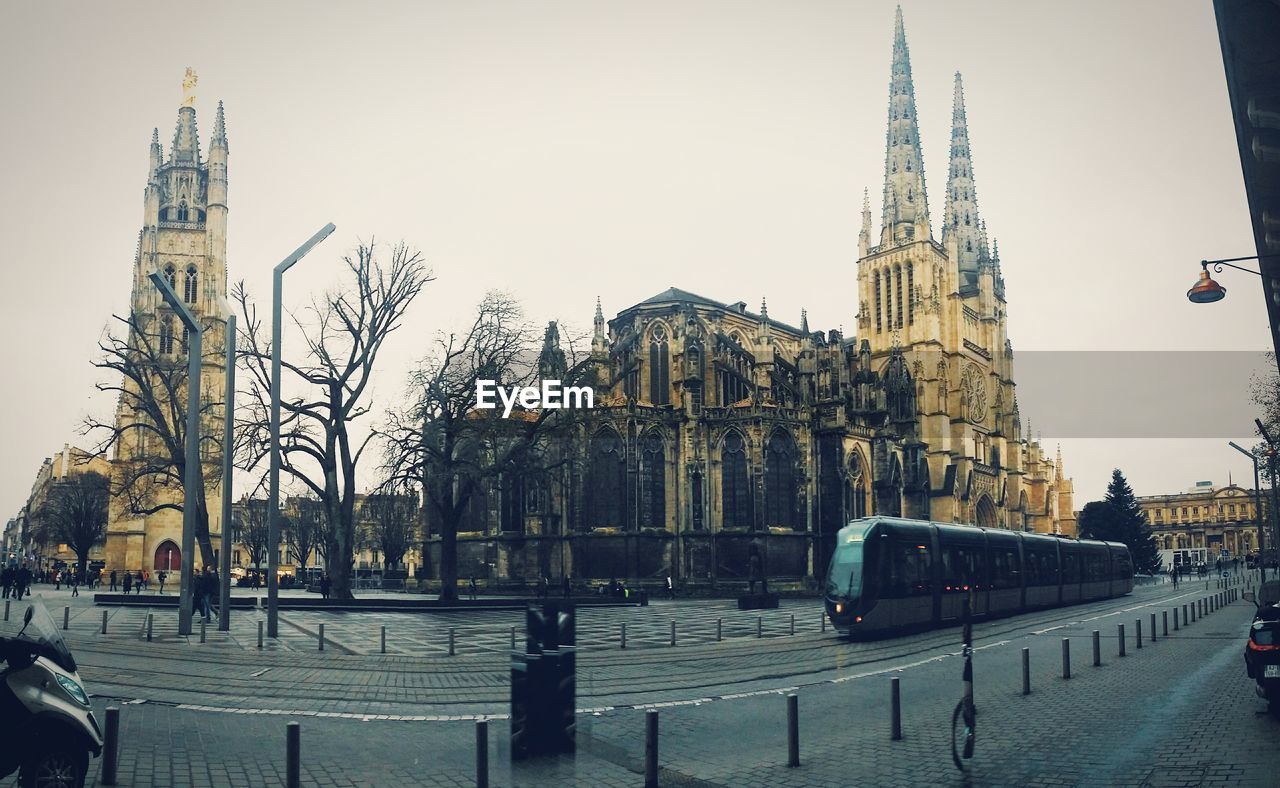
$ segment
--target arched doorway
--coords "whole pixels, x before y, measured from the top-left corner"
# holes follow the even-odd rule
[[[989,496],[984,495],[979,500],[975,510],[976,520],[976,524],[980,527],[995,528],[997,524],[996,519],[996,509]]]
[[[181,556],[180,549],[172,540],[166,540],[157,547],[154,557],[153,570],[172,572],[181,570]]]

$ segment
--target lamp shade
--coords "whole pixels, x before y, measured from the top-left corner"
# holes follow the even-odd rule
[[[1188,299],[1193,303],[1211,303],[1224,299],[1227,290],[1210,277],[1207,268],[1203,268],[1198,280],[1195,284],[1187,293]]]

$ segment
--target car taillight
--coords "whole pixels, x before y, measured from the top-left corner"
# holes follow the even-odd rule
[[[1260,644],[1251,639],[1248,642],[1248,649],[1256,651],[1280,651],[1280,645],[1270,645]]]

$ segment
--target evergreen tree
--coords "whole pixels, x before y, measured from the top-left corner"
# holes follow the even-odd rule
[[[1081,539],[1086,539],[1104,541],[1120,541],[1116,524],[1115,508],[1107,501],[1093,501],[1086,504],[1080,513],[1078,520],[1078,533]]]
[[[1106,537],[1100,537],[1126,544],[1129,548],[1136,572],[1154,572],[1161,568],[1156,541],[1133,491],[1119,469],[1115,469],[1103,503],[1108,507]]]

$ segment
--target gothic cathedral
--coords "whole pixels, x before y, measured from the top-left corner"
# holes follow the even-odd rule
[[[186,97],[178,112],[176,130],[166,158],[157,131],[153,131],[144,197],[144,217],[133,268],[128,347],[136,349],[137,368],[153,370],[135,380],[126,375],[115,418],[119,435],[112,460],[114,490],[106,543],[106,570],[178,572],[180,563],[183,490],[181,472],[155,473],[172,450],[137,406],[139,385],[151,385],[156,402],[173,414],[177,430],[185,430],[186,395],[185,378],[189,334],[147,276],[158,271],[204,327],[201,397],[202,404],[201,457],[207,489],[201,491],[200,506],[209,523],[210,538],[220,535],[218,516],[220,451],[211,436],[220,435],[225,365],[227,182],[228,147],[222,104],[218,105],[207,157],[201,158],[194,105],[195,74],[189,70],[184,85]],[[206,563],[212,539],[198,538],[194,566]]]

